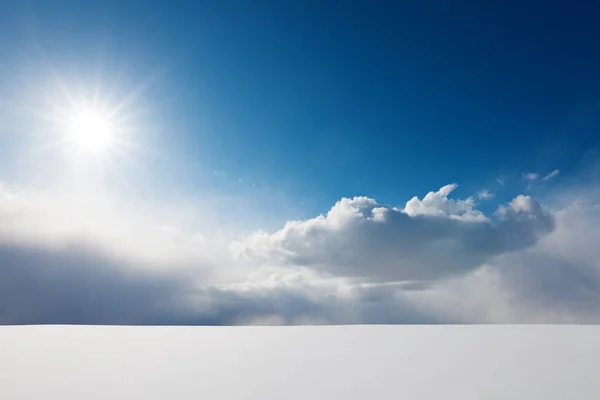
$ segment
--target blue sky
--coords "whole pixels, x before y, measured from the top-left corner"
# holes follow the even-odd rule
[[[94,257],[125,270],[148,264],[206,271],[201,292],[224,314],[204,315],[198,322],[241,323],[277,316],[279,322],[306,321],[289,310],[320,310],[309,320],[334,322],[477,321],[563,320],[579,302],[578,275],[596,283],[595,254],[585,245],[589,260],[574,260],[571,270],[557,261],[554,280],[574,282],[555,291],[578,294],[560,312],[546,313],[551,292],[531,301],[535,310],[523,315],[494,298],[494,314],[466,316],[453,310],[444,315],[418,314],[412,302],[435,302],[423,291],[371,293],[361,285],[410,284],[423,288],[437,280],[450,281],[433,297],[457,295],[463,285],[503,292],[521,271],[507,277],[500,265],[541,265],[551,252],[557,260],[578,246],[564,237],[587,228],[590,241],[598,233],[589,226],[596,218],[600,101],[599,7],[591,3],[505,2],[501,4],[426,2],[235,1],[28,1],[4,3],[0,19],[0,195],[0,211],[6,207],[6,237],[0,243],[35,244],[34,249],[0,249],[0,255],[13,263],[30,250],[30,261],[69,265],[49,279],[57,293],[75,263],[104,268]],[[72,125],[94,97],[115,113],[112,150],[105,158],[79,150],[90,143],[72,137]],[[327,290],[346,288],[345,306],[364,308],[361,315],[351,315],[308,295],[325,278]],[[178,275],[160,283],[161,290],[140,297],[163,301],[180,282]],[[102,287],[125,288],[143,283],[111,274],[101,276]],[[252,284],[277,294],[271,302],[239,290]],[[370,296],[386,299],[373,314],[362,301]],[[223,285],[235,285],[215,298],[206,294]],[[188,321],[194,307],[176,311],[187,315],[167,321]],[[65,243],[87,243],[73,252],[65,250]],[[590,322],[600,313],[572,316]],[[27,274],[10,276],[18,282],[34,279]],[[539,288],[538,274],[524,280]],[[89,307],[111,308],[93,298]],[[278,309],[281,295],[290,308]],[[526,285],[509,289],[527,293]],[[555,243],[571,243],[567,250]],[[580,229],[568,224],[572,217]]]
[[[3,86],[12,94],[22,89],[14,84],[14,73],[26,80],[44,79],[49,67],[68,80],[90,81],[102,71],[105,92],[120,84],[123,93],[151,79],[142,95],[154,115],[160,114],[163,119],[153,121],[163,131],[152,145],[169,151],[160,172],[172,190],[194,191],[207,185],[233,191],[239,179],[283,192],[294,199],[303,198],[309,213],[324,212],[338,197],[362,194],[394,205],[413,195],[450,182],[462,183],[458,193],[465,194],[493,184],[497,176],[532,171],[547,173],[558,167],[564,175],[577,168],[581,158],[598,144],[598,100],[600,56],[595,43],[600,31],[595,21],[595,7],[590,5],[505,4],[500,7],[475,2],[457,7],[440,2],[432,4],[382,2],[377,8],[365,2],[350,2],[341,7],[338,2],[59,2],[45,1],[11,5],[4,15],[2,49],[5,54]],[[209,179],[214,170],[232,179],[226,184]]]

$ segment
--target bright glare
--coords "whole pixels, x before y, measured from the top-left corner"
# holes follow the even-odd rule
[[[84,110],[73,116],[68,125],[70,138],[78,149],[91,152],[100,152],[110,146],[114,136],[109,119],[100,113],[93,110]]]

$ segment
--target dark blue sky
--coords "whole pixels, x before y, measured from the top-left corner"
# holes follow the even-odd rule
[[[85,81],[102,69],[106,92],[117,82],[133,88],[153,77],[142,97],[160,118],[161,134],[147,141],[168,155],[154,163],[153,177],[166,181],[173,190],[193,191],[205,188],[234,191],[247,184],[279,191],[310,208],[306,212],[323,211],[342,196],[367,195],[386,203],[401,204],[414,194],[421,194],[451,182],[461,183],[460,196],[488,186],[497,191],[496,177],[532,171],[544,174],[559,168],[563,177],[577,170],[587,154],[598,146],[600,126],[600,6],[591,2],[458,2],[440,1],[410,2],[252,1],[26,2],[3,6],[0,34],[1,67],[8,72],[0,81],[6,93],[17,93],[14,76],[42,75],[48,67],[69,78]]]

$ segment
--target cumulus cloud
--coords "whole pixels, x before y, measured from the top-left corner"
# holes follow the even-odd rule
[[[560,171],[559,169],[555,169],[555,170],[546,175],[541,179],[544,181],[548,181],[554,179],[555,177],[559,175]]]
[[[403,210],[406,214],[413,217],[417,215],[447,217],[468,220],[486,220],[485,216],[478,210],[474,209],[474,201],[472,197],[462,200],[455,200],[447,198],[458,186],[457,184],[449,184],[441,188],[436,192],[429,192],[422,200],[415,196],[407,202]]]
[[[466,272],[476,268],[493,256],[529,246],[553,229],[553,217],[531,198],[524,196],[518,197],[500,211],[502,218],[496,223],[492,223],[479,211],[474,209],[472,199],[462,200],[448,200],[448,196],[457,186],[448,184],[436,192],[430,192],[421,200],[415,197],[408,201],[403,210],[378,204],[374,199],[363,197],[345,198],[336,203],[326,215],[304,221],[290,221],[280,230],[272,234],[257,232],[238,245],[237,249],[242,255],[268,263],[308,266],[340,276],[360,278],[379,281],[435,280]]]

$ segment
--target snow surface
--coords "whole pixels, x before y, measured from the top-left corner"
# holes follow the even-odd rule
[[[600,326],[350,326],[308,327],[110,327],[88,326],[9,326],[0,328],[0,399],[357,399],[591,399],[600,397]]]

